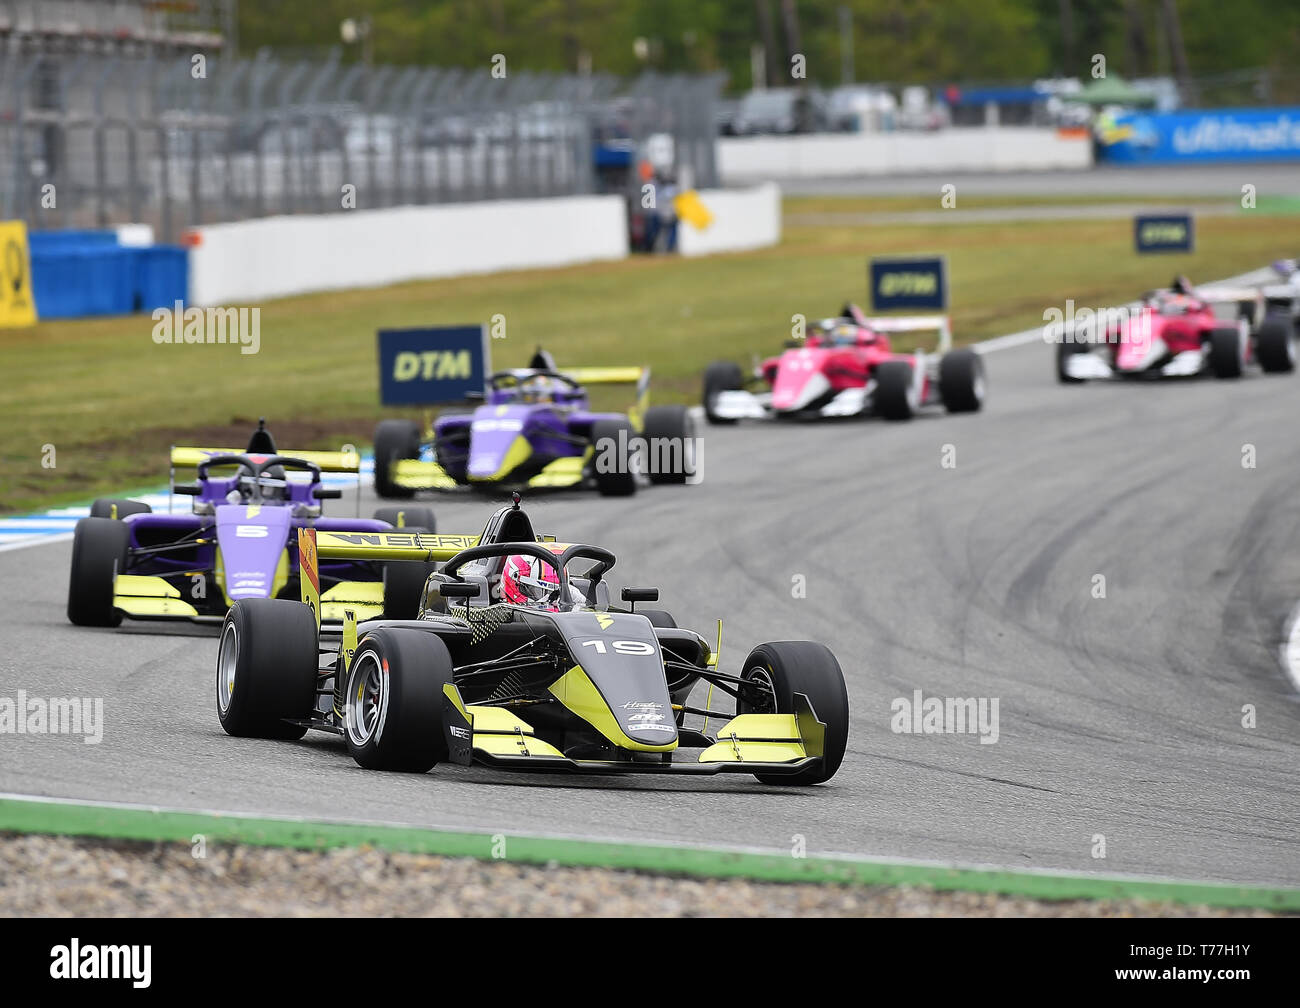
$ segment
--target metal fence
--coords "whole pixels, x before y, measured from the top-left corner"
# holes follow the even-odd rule
[[[721,78],[649,75],[628,83],[611,77],[458,70],[343,64],[336,54],[320,62],[283,62],[266,53],[245,61],[216,55],[168,57],[153,54],[20,52],[0,52],[0,218],[21,218],[34,228],[103,227],[132,221],[152,224],[161,240],[175,240],[194,225],[270,215],[499,198],[558,196],[633,187],[628,174],[598,172],[596,151],[625,150],[635,156],[657,135],[674,171],[700,186],[716,185],[714,109]]]

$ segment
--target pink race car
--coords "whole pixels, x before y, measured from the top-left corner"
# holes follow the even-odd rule
[[[1209,373],[1221,378],[1239,378],[1253,362],[1266,372],[1287,372],[1295,368],[1296,355],[1293,323],[1269,302],[1267,312],[1259,304],[1263,299],[1259,291],[1231,288],[1196,288],[1184,277],[1176,277],[1170,289],[1148,293],[1138,305],[1106,310],[1091,317],[1087,325],[1045,336],[1056,345],[1056,371],[1060,383],[1077,383],[1093,379],[1148,377],[1191,377]],[[1224,308],[1236,317],[1223,318]],[[1252,319],[1261,320],[1252,332]]]
[[[746,381],[739,366],[727,361],[710,364],[704,375],[703,406],[709,423],[727,424],[750,418],[841,417],[874,414],[893,420],[909,419],[923,406],[940,404],[949,412],[974,412],[982,408],[987,389],[982,358],[972,349],[951,350],[949,320],[943,316],[867,318],[856,305],[847,304],[838,318],[824,319],[812,326],[805,339],[790,340],[784,352],[757,365],[752,379]],[[896,353],[890,348],[889,333],[937,331],[939,346],[937,352]]]

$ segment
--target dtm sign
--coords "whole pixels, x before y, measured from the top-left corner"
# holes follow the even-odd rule
[[[1172,215],[1144,215],[1135,217],[1135,244],[1137,253],[1170,252],[1192,252],[1194,247],[1194,230],[1193,217],[1189,214]]]
[[[947,307],[946,263],[944,257],[931,257],[923,259],[874,258],[870,261],[869,270],[872,306],[875,311],[906,310],[929,310],[944,311]]]
[[[489,360],[486,329],[483,325],[454,327],[379,331],[378,338],[381,399],[383,405],[425,405],[463,400],[471,393],[482,394],[489,371]]]

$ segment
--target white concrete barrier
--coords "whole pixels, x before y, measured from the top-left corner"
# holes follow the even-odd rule
[[[585,196],[346,211],[331,214],[282,216],[200,227],[190,257],[190,303],[201,306],[224,305],[319,291],[381,286],[403,281],[625,258],[629,251],[624,198],[619,196]]]
[[[934,132],[901,132],[843,135],[808,135],[718,139],[718,173],[727,185],[736,185],[769,180],[872,175],[1074,169],[1091,167],[1092,147],[1087,135],[1063,135],[1054,129],[1025,127],[978,127],[974,128],[951,128]]]
[[[678,224],[678,249],[683,256],[694,256],[770,246],[779,242],[781,231],[781,195],[778,185],[768,183],[756,187],[733,190],[702,190],[698,192],[699,200],[713,215],[712,223],[702,231],[684,220]]]

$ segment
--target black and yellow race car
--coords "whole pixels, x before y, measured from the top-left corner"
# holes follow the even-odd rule
[[[423,773],[440,763],[579,773],[749,773],[766,783],[815,784],[831,779],[842,762],[847,739],[848,701],[842,670],[828,647],[805,640],[757,645],[734,673],[720,669],[721,622],[714,647],[694,630],[680,628],[668,612],[635,607],[659,599],[656,588],[623,588],[624,608],[611,605],[606,577],[616,558],[605,548],[538,537],[518,498],[493,514],[479,537],[418,533],[327,533],[304,529],[300,542],[303,600],[251,599],[235,603],[222,628],[217,665],[217,713],[228,735],[296,740],[312,729],[343,735],[353,759],[368,769]],[[319,559],[438,563],[426,582],[418,619],[358,621],[347,613],[337,643],[321,639],[313,578]],[[693,704],[690,696],[704,683],[710,696],[734,698],[734,711]]]

